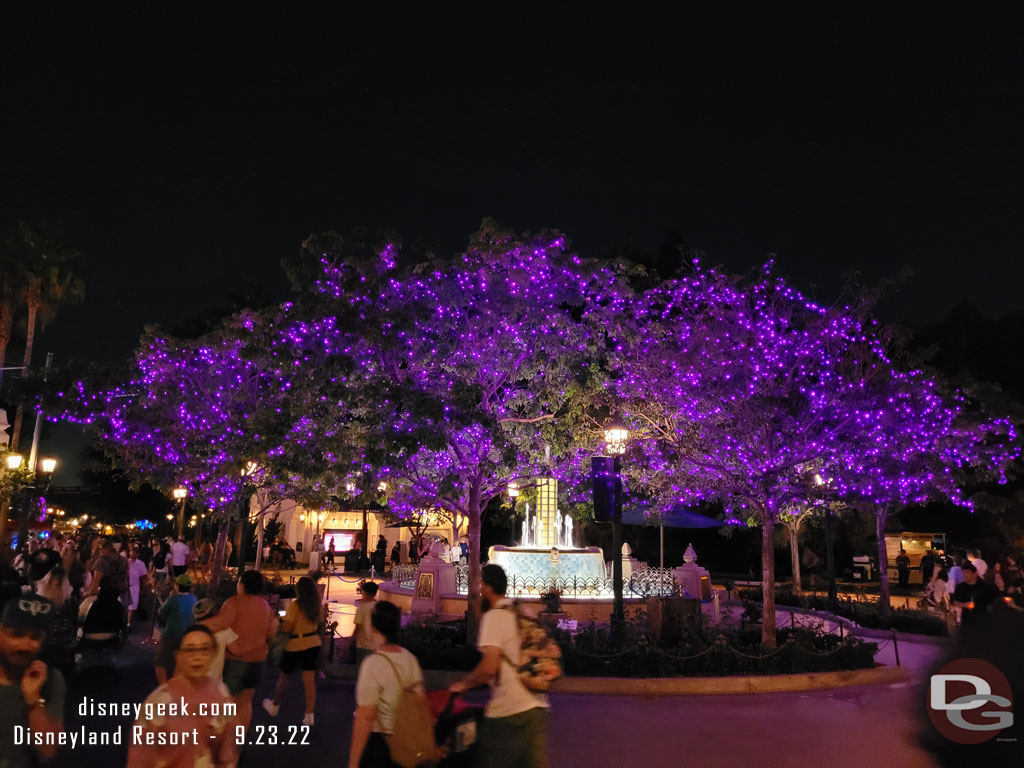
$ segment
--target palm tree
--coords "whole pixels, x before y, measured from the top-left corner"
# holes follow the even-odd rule
[[[19,298],[19,273],[18,264],[15,254],[19,251],[16,237],[9,237],[0,246],[0,385],[3,378],[3,368],[6,361],[6,352],[12,333],[15,306]]]
[[[21,298],[27,308],[27,331],[23,367],[26,375],[30,367],[37,323],[43,327],[54,316],[59,305],[84,299],[84,282],[77,272],[76,264],[79,254],[71,248],[56,229],[44,223],[38,226],[33,226],[21,221],[16,231],[13,252],[15,272]],[[23,418],[23,405],[19,405],[12,431],[11,450],[17,450]]]

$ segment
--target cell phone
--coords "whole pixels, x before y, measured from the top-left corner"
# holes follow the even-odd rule
[[[286,610],[281,610],[279,611],[278,612],[279,616],[283,617],[287,614]]]

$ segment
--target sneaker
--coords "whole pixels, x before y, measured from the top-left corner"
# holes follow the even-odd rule
[[[268,698],[264,698],[262,704],[263,709],[272,717],[277,717],[280,710],[280,706],[274,704],[272,699]]]
[[[306,712],[303,717],[302,724],[304,726],[314,726],[314,713],[310,712]]]

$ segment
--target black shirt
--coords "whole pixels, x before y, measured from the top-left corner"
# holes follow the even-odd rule
[[[972,621],[975,617],[987,613],[990,606],[1000,598],[999,592],[993,584],[980,578],[972,586],[966,582],[958,583],[952,597],[953,602],[968,603],[974,603],[974,609],[967,608],[963,610],[962,618],[966,622]]]

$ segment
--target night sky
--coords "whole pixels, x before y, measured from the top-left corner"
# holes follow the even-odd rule
[[[766,4],[675,16],[645,15],[628,5],[602,15],[591,4],[574,13],[521,3],[490,12],[449,13],[442,4],[308,16],[283,3],[277,15],[253,16],[248,4],[225,16],[211,15],[210,4],[169,4],[152,11],[125,4],[81,3],[58,11],[33,3],[5,12],[2,50],[0,224],[5,229],[19,217],[57,221],[86,256],[87,302],[64,310],[37,342],[37,359],[117,360],[129,356],[145,323],[173,325],[249,280],[285,298],[288,290],[280,264],[309,232],[363,225],[434,238],[445,253],[458,251],[484,215],[518,229],[561,228],[584,256],[602,256],[625,249],[654,251],[670,229],[732,271],[745,269],[776,253],[780,271],[824,301],[835,297],[843,271],[856,267],[873,280],[911,266],[914,278],[882,309],[885,316],[918,325],[939,319],[966,298],[992,318],[1021,310],[1024,269],[1024,63],[1020,4],[993,3],[952,12],[888,7],[869,15],[861,5],[780,11]]]

